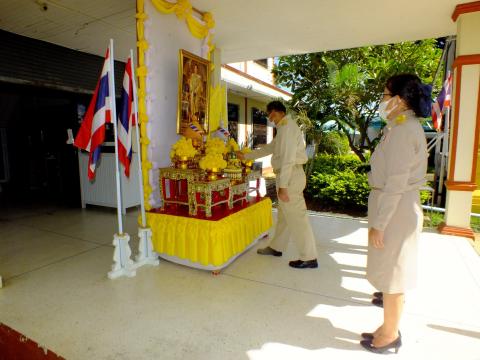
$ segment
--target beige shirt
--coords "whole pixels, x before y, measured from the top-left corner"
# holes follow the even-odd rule
[[[425,183],[428,155],[425,135],[419,120],[412,111],[408,110],[401,116],[389,122],[384,129],[384,133],[370,160],[371,171],[368,175],[370,185],[373,191],[380,191],[378,212],[370,215],[373,223],[369,226],[379,230],[384,230],[395,212],[402,195],[405,191],[417,190]]]
[[[286,116],[276,125],[277,133],[274,139],[268,144],[259,149],[246,154],[244,158],[252,160],[272,154],[271,162],[276,178],[277,186],[281,188],[287,188],[291,177],[293,166],[300,164],[305,164],[308,159],[305,150],[305,144],[303,136],[296,122],[290,118],[290,116]]]

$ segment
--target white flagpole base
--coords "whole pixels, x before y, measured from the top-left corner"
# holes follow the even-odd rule
[[[114,234],[114,238],[113,242],[114,248],[112,271],[108,272],[108,277],[111,279],[115,279],[122,276],[133,277],[136,275],[136,272],[133,261],[131,259],[131,250],[129,245],[130,237],[128,233],[121,234]]]
[[[139,245],[138,250],[139,254],[137,255],[135,264],[134,265],[135,268],[138,268],[144,265],[158,266],[159,262],[158,255],[153,251],[152,240],[151,242],[152,234],[152,230],[149,228],[139,228],[138,232],[139,240]]]

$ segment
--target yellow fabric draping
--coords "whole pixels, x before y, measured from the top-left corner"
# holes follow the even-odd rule
[[[193,10],[189,0],[179,0],[175,3],[164,0],[152,0],[152,3],[158,11],[167,14],[175,13],[177,17],[181,20],[185,19],[188,27],[192,35],[197,38],[202,39],[208,36],[209,38],[209,45],[210,53],[213,49],[213,45],[211,39],[212,34],[209,30],[214,28],[215,24],[211,13],[205,13],[202,17],[203,23],[193,16]]]
[[[220,125],[220,121],[223,120],[227,121],[227,115],[226,102],[227,104],[226,95],[226,90],[225,86],[221,86],[220,84],[215,87],[211,87],[210,90],[209,116],[209,133],[217,131]],[[228,126],[225,123],[224,126]]]
[[[268,197],[259,202],[217,221],[204,220],[200,219],[155,213],[147,213],[147,222],[152,230],[152,241],[155,252],[173,256],[206,266],[210,265],[220,266],[226,263],[233,257],[241,253],[257,238],[272,226],[271,202]]]

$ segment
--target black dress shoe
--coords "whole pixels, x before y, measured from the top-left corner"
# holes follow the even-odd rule
[[[373,295],[373,297],[381,299],[383,299],[383,292],[374,292]]]
[[[318,268],[318,264],[317,259],[313,259],[313,260],[304,261],[300,260],[290,261],[289,264],[290,267],[301,269],[308,268]]]
[[[366,340],[373,340],[374,338],[374,334],[372,333],[363,332],[365,333],[361,333],[361,337]]]
[[[282,252],[276,250],[268,246],[265,248],[259,249],[257,250],[257,254],[264,255],[271,255],[277,257],[278,257],[282,256]]]
[[[363,332],[365,333],[361,333],[361,337],[366,340],[373,340],[374,338],[374,333],[373,333]],[[399,333],[399,337],[401,337],[401,333],[399,330],[398,335]]]
[[[402,340],[400,335],[398,338],[389,344],[386,345],[381,347],[375,347],[372,343],[373,340],[362,340],[360,343],[365,349],[371,352],[379,354],[384,354],[391,349],[394,349],[395,353],[398,353],[399,349],[402,345]]]
[[[370,302],[376,306],[383,308],[383,297],[382,299],[380,298],[373,298]]]

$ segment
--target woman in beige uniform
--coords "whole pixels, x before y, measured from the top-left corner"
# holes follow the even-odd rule
[[[431,86],[422,84],[417,75],[401,74],[388,79],[379,108],[379,115],[387,121],[383,135],[371,158],[371,171],[368,176],[371,189],[368,205],[369,229],[369,238],[367,268],[367,279],[376,288],[383,293],[384,322],[374,333],[362,333],[361,345],[368,350],[377,353],[384,353],[393,349],[397,352],[401,344],[401,336],[398,328],[404,301],[404,292],[416,285],[417,240],[423,226],[423,214],[420,202],[419,189],[425,182],[428,155],[425,135],[419,119],[430,115],[431,103]]]

